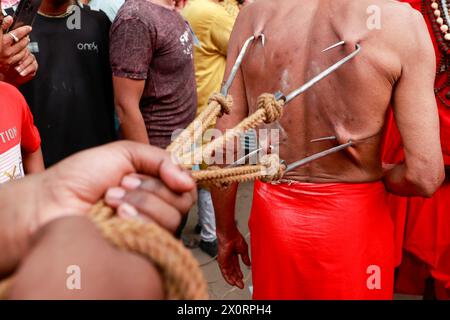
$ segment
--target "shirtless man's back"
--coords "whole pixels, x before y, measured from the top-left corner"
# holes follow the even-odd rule
[[[265,33],[265,46],[256,41],[252,43],[230,91],[234,101],[233,113],[219,120],[217,127],[223,130],[230,128],[255,111],[257,97],[263,93],[289,93],[355,50],[356,43],[362,47],[361,53],[334,73],[288,104],[280,121],[280,157],[289,164],[310,155],[349,141],[355,142],[354,146],[288,173],[285,177],[294,183],[276,185],[256,183],[250,224],[252,240],[253,278],[256,298],[332,298],[383,298],[392,297],[393,265],[391,257],[393,234],[382,181],[389,192],[409,196],[431,196],[443,180],[444,170],[439,138],[439,122],[434,93],[435,58],[432,43],[422,16],[405,4],[385,0],[260,0],[241,11],[230,39],[227,68],[229,72],[244,42],[250,36]],[[241,255],[245,263],[249,263],[245,241],[234,224],[234,210],[237,185],[225,191],[213,191],[219,242],[219,263],[225,279],[231,284],[243,287],[237,256]],[[388,169],[382,167],[380,152],[386,113],[391,104],[404,144],[406,162]],[[383,272],[384,293],[377,296],[375,291],[367,291],[366,278],[369,264],[379,265]],[[312,143],[312,139],[336,135],[337,140]],[[323,54],[322,50],[343,40],[347,43]],[[353,258],[349,252],[361,255]],[[353,279],[351,284],[344,279]]]
[[[255,110],[257,96],[265,92],[273,93],[280,90],[284,93],[290,92],[353,51],[357,43],[362,46],[362,52],[354,59],[289,104],[280,123],[282,128],[280,154],[282,159],[290,163],[338,144],[354,141],[356,145],[346,151],[330,156],[290,173],[287,178],[300,181],[323,182],[363,182],[380,180],[383,176],[380,158],[380,147],[386,111],[392,101],[411,165],[410,173],[427,170],[429,177],[410,176],[411,181],[424,190],[392,188],[395,193],[430,191],[438,185],[442,163],[438,135],[438,117],[433,91],[435,63],[433,47],[421,15],[404,4],[386,0],[342,0],[338,1],[320,0],[259,0],[240,14],[230,44],[229,61],[233,61],[248,35],[265,33],[266,45],[252,44],[231,93],[236,101],[233,115],[221,122],[219,126],[227,127]],[[373,16],[367,13],[368,8],[378,8],[380,15],[380,28],[371,24]],[[324,48],[345,39],[347,45],[322,53]],[[314,143],[309,141],[326,136],[337,136],[337,141]],[[417,65],[417,55],[423,56],[423,64]],[[425,160],[423,155],[430,155]]]

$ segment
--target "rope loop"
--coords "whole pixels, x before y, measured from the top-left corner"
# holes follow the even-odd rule
[[[217,116],[220,117],[224,115],[225,114],[230,114],[233,104],[233,100],[231,95],[227,95],[226,97],[219,93],[216,93],[212,94],[208,101],[208,105],[212,103],[213,102],[217,102],[221,107],[221,114]]]
[[[280,119],[282,115],[284,104],[284,100],[276,100],[275,95],[266,93],[259,96],[257,101],[257,105],[258,109],[265,109],[265,123],[269,124],[274,122]]]

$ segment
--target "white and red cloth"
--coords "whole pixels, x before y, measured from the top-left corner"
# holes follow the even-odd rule
[[[41,142],[40,136],[38,130],[35,126],[33,121],[33,117],[25,100],[16,88],[3,82],[0,82],[0,184],[23,177],[24,173],[22,162],[22,151],[29,153],[37,151],[40,146]]]

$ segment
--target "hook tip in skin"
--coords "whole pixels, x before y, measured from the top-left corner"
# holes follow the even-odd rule
[[[340,46],[342,46],[346,44],[346,42],[345,41],[341,41],[337,43],[330,46],[323,50],[322,49],[322,53],[324,53]]]
[[[262,46],[265,47],[265,37],[264,33],[262,33],[257,37],[261,39]]]
[[[327,136],[329,137],[324,137],[316,139],[311,140],[310,143],[314,143],[326,141],[330,141],[337,140],[337,137],[335,136]]]

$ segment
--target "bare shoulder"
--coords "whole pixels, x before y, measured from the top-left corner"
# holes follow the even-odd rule
[[[378,6],[381,20],[381,30],[375,34],[378,39],[383,41],[392,49],[397,52],[403,62],[407,59],[413,58],[413,55],[424,55],[428,56],[433,52],[433,47],[430,35],[424,18],[421,12],[412,8],[410,4],[391,0],[364,0],[359,5]]]
[[[391,0],[380,0],[380,6],[383,23],[386,27],[387,34],[391,35],[399,43],[407,42],[412,43],[421,43],[424,38],[424,35],[426,35],[425,39],[429,38],[428,31],[425,20],[421,13],[412,7],[409,3],[405,3]]]
[[[259,0],[247,5],[240,10],[236,23],[249,23],[251,24],[258,19],[261,20],[261,15],[272,14],[276,9],[276,1],[270,0]]]

